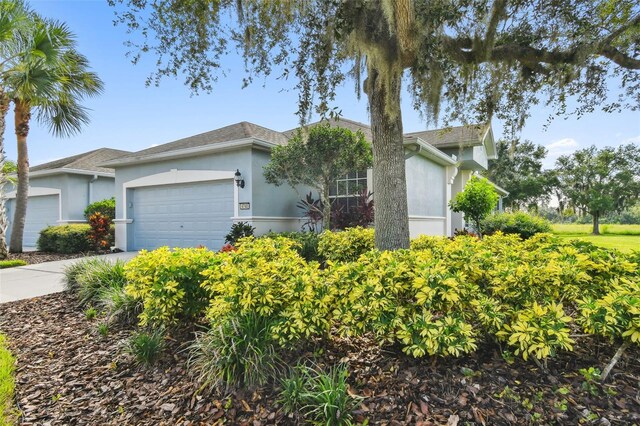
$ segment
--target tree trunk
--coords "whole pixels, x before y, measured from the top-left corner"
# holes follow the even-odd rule
[[[0,260],[8,259],[8,249],[6,239],[6,234],[8,227],[8,221],[6,209],[5,186],[7,182],[7,177],[2,172],[5,163],[4,146],[4,134],[6,126],[6,117],[8,112],[10,100],[4,91],[0,87]]]
[[[322,189],[321,196],[321,200],[323,204],[323,212],[322,210],[323,218],[323,230],[331,230],[331,202],[329,194],[329,185],[325,183],[324,187]]]
[[[593,235],[600,235],[599,226],[599,214],[600,213],[596,212],[592,214],[593,220]]]
[[[373,158],[373,185],[375,193],[375,211],[374,220],[376,249],[385,250],[394,250],[409,247],[409,228],[402,120],[400,108],[400,96],[402,77],[402,70],[394,72],[394,66],[390,65],[384,74],[370,65],[365,83],[365,91],[368,96],[371,119]]]
[[[27,209],[29,180],[29,166],[27,144],[27,138],[29,130],[30,115],[30,106],[28,101],[14,99],[15,109],[15,128],[17,139],[18,156],[17,159],[17,171],[18,177],[15,204],[15,209],[10,246],[11,253],[22,253],[23,237]]]

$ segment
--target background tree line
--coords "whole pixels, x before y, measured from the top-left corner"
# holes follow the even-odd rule
[[[510,195],[504,199],[504,206],[512,210],[523,210],[548,211],[551,202],[556,206],[556,219],[561,219],[566,213],[581,217],[590,216],[593,226],[593,234],[599,234],[599,222],[605,217],[615,220],[615,215],[628,214],[638,210],[638,203],[640,199],[640,147],[635,143],[599,149],[594,146],[575,151],[573,154],[560,156],[552,169],[543,169],[543,162],[547,154],[547,149],[530,141],[515,140],[511,141],[500,140],[497,144],[499,157],[491,163],[486,176],[491,180],[508,191]],[[640,224],[640,213],[637,218]]]

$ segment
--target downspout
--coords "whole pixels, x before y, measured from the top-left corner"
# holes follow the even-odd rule
[[[88,204],[91,204],[93,197],[93,183],[98,180],[98,176],[96,173],[89,182],[88,189]]]

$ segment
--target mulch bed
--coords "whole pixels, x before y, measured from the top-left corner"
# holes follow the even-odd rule
[[[72,259],[90,256],[94,256],[98,254],[105,254],[109,252],[100,252],[74,253],[68,254],[34,251],[36,252],[10,253],[8,260],[13,260],[17,259],[25,261],[28,265],[61,260]]]
[[[255,391],[242,391],[225,394],[202,391],[185,370],[187,354],[184,349],[190,330],[175,331],[167,340],[167,349],[159,363],[147,368],[136,367],[130,357],[122,353],[121,348],[131,330],[112,327],[108,336],[102,337],[95,331],[99,320],[88,321],[71,294],[60,293],[42,297],[0,305],[0,331],[8,335],[11,348],[17,358],[17,401],[23,413],[22,425],[193,425],[222,423],[243,425],[296,424],[295,420],[284,415],[277,407],[274,385]],[[607,342],[593,341],[581,345],[590,349],[589,353],[561,354],[549,362],[548,371],[543,373],[535,364],[516,359],[511,365],[503,359],[494,345],[482,348],[472,356],[455,359],[414,359],[404,356],[395,348],[381,349],[365,338],[356,341],[336,340],[317,348],[309,347],[290,355],[292,365],[294,355],[310,357],[320,364],[349,363],[351,392],[366,398],[355,412],[355,420],[383,425],[530,424],[576,424],[621,425],[640,424],[640,351],[637,346],[630,348],[613,372],[608,384],[588,387],[578,369],[604,366],[616,349]]]

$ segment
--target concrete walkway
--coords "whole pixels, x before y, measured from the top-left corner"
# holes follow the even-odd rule
[[[53,293],[59,292],[64,290],[63,279],[63,271],[66,266],[86,258],[78,258],[37,264],[5,269],[0,269],[0,303],[26,299]],[[138,252],[123,252],[97,256],[95,256],[114,261],[117,259],[128,260],[136,256]]]

